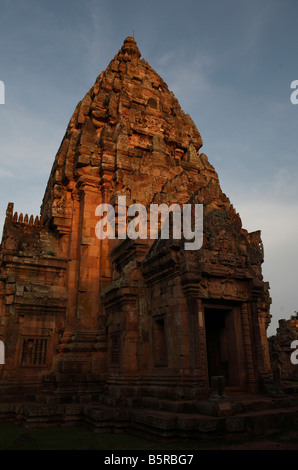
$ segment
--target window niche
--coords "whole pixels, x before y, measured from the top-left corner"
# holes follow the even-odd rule
[[[163,316],[161,317],[157,317],[153,319],[153,337],[154,359],[154,367],[165,367],[168,365],[167,350],[166,334],[165,321],[165,317]]]
[[[21,366],[29,366],[31,367],[36,366],[42,366],[46,364],[47,339],[43,338],[24,338],[22,347]]]

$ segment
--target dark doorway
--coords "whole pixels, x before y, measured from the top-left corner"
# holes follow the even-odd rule
[[[242,332],[239,312],[237,309],[209,308],[205,308],[205,325],[207,352],[209,383],[212,376],[224,376],[226,386],[239,386],[243,383],[245,372],[243,357],[242,338]]]

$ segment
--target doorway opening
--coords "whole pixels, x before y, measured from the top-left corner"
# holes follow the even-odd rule
[[[242,340],[242,333],[240,311],[236,308],[229,308],[205,307],[205,327],[207,354],[209,383],[210,385],[212,376],[223,376],[225,380],[225,386],[238,387],[243,385],[245,378],[245,369]]]

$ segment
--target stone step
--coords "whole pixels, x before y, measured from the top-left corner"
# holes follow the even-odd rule
[[[139,408],[118,410],[100,406],[98,407],[88,407],[83,414],[88,415],[88,423],[89,427],[100,430],[101,426],[106,426],[108,419],[121,427],[120,421],[131,432],[148,434],[165,437],[207,437],[230,436],[265,435],[287,426],[298,425],[298,406],[294,407],[280,408],[249,412],[227,416],[212,416],[202,415],[198,413],[176,413],[162,410],[158,410]]]
[[[235,413],[228,415],[214,416],[197,413],[187,413],[136,407],[115,406],[83,404],[45,404],[41,405],[36,403],[0,404],[0,421],[20,424],[26,427],[40,427],[81,425],[100,432],[125,432],[143,435],[167,438],[178,437],[207,437],[232,436],[237,437],[251,435],[264,435],[282,428],[298,424],[298,404],[294,405],[289,402],[287,407],[280,407]]]

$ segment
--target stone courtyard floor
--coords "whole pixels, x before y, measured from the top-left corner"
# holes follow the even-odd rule
[[[126,450],[164,450],[168,451],[183,450],[288,450],[298,450],[298,427],[286,428],[281,431],[277,431],[269,436],[263,437],[244,439],[219,439],[215,440],[207,439],[202,440],[190,439],[169,442],[151,441],[136,436],[125,434],[120,434],[96,433],[81,427],[66,428],[62,427],[39,429],[28,429],[14,425],[8,424],[0,424],[0,450],[113,450],[117,451]]]

